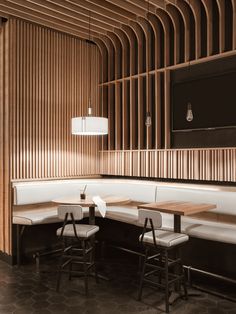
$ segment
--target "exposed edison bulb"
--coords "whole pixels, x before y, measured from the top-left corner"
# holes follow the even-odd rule
[[[150,127],[152,123],[151,116],[150,112],[147,112],[146,114],[146,118],[145,123],[146,127]]]
[[[186,119],[189,123],[190,122],[194,119],[193,118],[192,106],[190,102],[187,104],[187,108]]]

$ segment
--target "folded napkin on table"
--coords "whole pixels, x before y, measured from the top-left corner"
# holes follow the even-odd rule
[[[93,201],[96,205],[98,209],[102,216],[103,217],[105,217],[106,213],[106,202],[103,200],[102,200],[100,196],[94,196],[92,199]]]

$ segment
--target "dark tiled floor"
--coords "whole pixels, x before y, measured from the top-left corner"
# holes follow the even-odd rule
[[[112,280],[108,281],[100,280],[100,284],[96,284],[93,278],[90,279],[90,294],[87,298],[84,296],[83,283],[81,279],[75,278],[70,281],[64,276],[61,287],[61,294],[55,293],[55,287],[56,277],[55,268],[51,266],[52,262],[42,265],[42,270],[51,272],[37,274],[33,265],[22,266],[19,270],[15,267],[11,267],[0,261],[0,314],[10,313],[19,314],[37,313],[42,314],[59,313],[98,314],[102,313],[107,314],[129,313],[152,314],[164,313],[164,305],[162,301],[163,295],[149,288],[145,288],[143,296],[145,301],[139,302],[136,300],[137,290],[137,268],[133,266],[131,262],[123,261],[115,262],[111,259],[109,263],[106,264],[105,269]],[[178,300],[171,308],[171,314],[236,314],[236,303],[224,300],[206,293],[200,293],[199,297],[190,297],[188,301]]]

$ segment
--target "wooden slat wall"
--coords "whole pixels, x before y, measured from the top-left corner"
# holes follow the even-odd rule
[[[165,8],[161,10],[153,0],[152,4],[157,9],[151,10],[144,23],[144,18],[139,18],[123,28],[124,33],[128,34],[130,49],[137,49],[128,60],[126,54],[129,49],[122,49],[122,56],[124,61],[126,55],[126,62],[133,65],[132,71],[127,73],[120,71],[123,75],[116,78],[104,75],[100,85],[101,89],[114,91],[112,95],[115,113],[122,111],[122,127],[116,128],[110,123],[112,135],[108,137],[108,142],[100,153],[101,174],[110,175],[137,176],[171,179],[222,181],[235,182],[235,148],[171,150],[170,109],[170,72],[176,69],[229,56],[236,55],[235,44],[236,32],[235,23],[236,9],[235,0],[184,0],[167,0]],[[108,73],[113,73],[115,64],[117,72],[117,54],[114,63],[108,62],[112,50],[112,42],[107,52],[108,58],[103,58],[103,63]],[[145,125],[145,118],[147,110],[151,112],[152,118],[152,126],[148,128]],[[126,86],[130,83],[131,88],[122,92],[114,86]],[[111,105],[110,99],[106,97],[102,106],[107,107]],[[227,9],[227,15],[232,16],[232,21],[225,18]],[[121,47],[123,47],[122,37],[119,37]],[[147,7],[144,2],[144,8],[147,14]],[[104,34],[100,40],[106,40]],[[114,144],[122,142],[124,146]],[[112,112],[109,117],[112,122]],[[116,121],[121,118],[116,116]],[[138,61],[134,62],[134,56]]]
[[[102,151],[100,156],[102,161],[101,166],[101,174],[108,175],[131,176],[137,176],[155,178],[190,180],[223,181],[236,182],[236,148],[216,148],[212,149],[204,149],[154,150],[139,150],[117,151]]]
[[[44,28],[19,20],[11,20],[11,27],[16,31],[12,34],[15,45],[13,57],[13,64],[15,69],[13,82],[14,84],[12,106],[13,113],[12,130],[13,134],[12,143],[12,179],[62,178],[83,175],[97,174],[99,170],[97,158],[99,141],[99,137],[80,137],[71,135],[71,118],[75,116],[87,115],[87,111],[89,91],[89,84],[88,75],[89,71],[88,48],[92,50],[92,104],[96,115],[98,102],[99,54],[96,46],[64,34]]]
[[[98,114],[98,98],[99,63],[100,57],[97,46],[67,35],[20,20],[10,19],[0,30],[0,99],[1,103],[0,112],[0,189],[0,250],[11,255],[11,196],[10,181],[26,179],[49,179],[75,177],[83,175],[94,175],[99,173],[99,137],[80,137],[71,135],[70,124],[71,117],[87,114],[87,109],[89,92],[88,73],[89,68],[88,49],[92,50],[92,101],[94,114]]]

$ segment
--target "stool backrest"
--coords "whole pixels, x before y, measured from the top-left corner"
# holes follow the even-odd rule
[[[61,205],[59,206],[58,207],[58,218],[64,220],[65,220],[66,216],[68,217],[68,220],[79,220],[83,219],[83,211],[81,206],[79,205]]]
[[[147,220],[147,224],[146,226],[150,228],[151,227],[152,227],[150,223],[152,220],[153,227],[156,228],[160,228],[162,225],[162,217],[160,213],[161,212],[151,210],[143,209],[139,209],[138,216],[138,220],[139,224],[144,226],[145,225],[145,221]]]
[[[65,227],[68,221],[71,221],[72,223],[75,237],[79,238],[78,237],[77,234],[75,221],[83,219],[83,211],[81,206],[79,205],[61,205],[59,206],[58,207],[58,217],[63,220],[63,225],[61,230],[60,239],[61,237],[62,239],[65,228]]]
[[[144,234],[145,234],[148,228],[151,229],[152,233],[153,241],[153,243],[156,247],[155,229],[160,228],[162,225],[162,217],[160,213],[161,212],[151,210],[143,209],[139,209],[138,218],[138,220],[139,224],[143,225],[143,229],[141,237],[141,243],[143,243]]]

